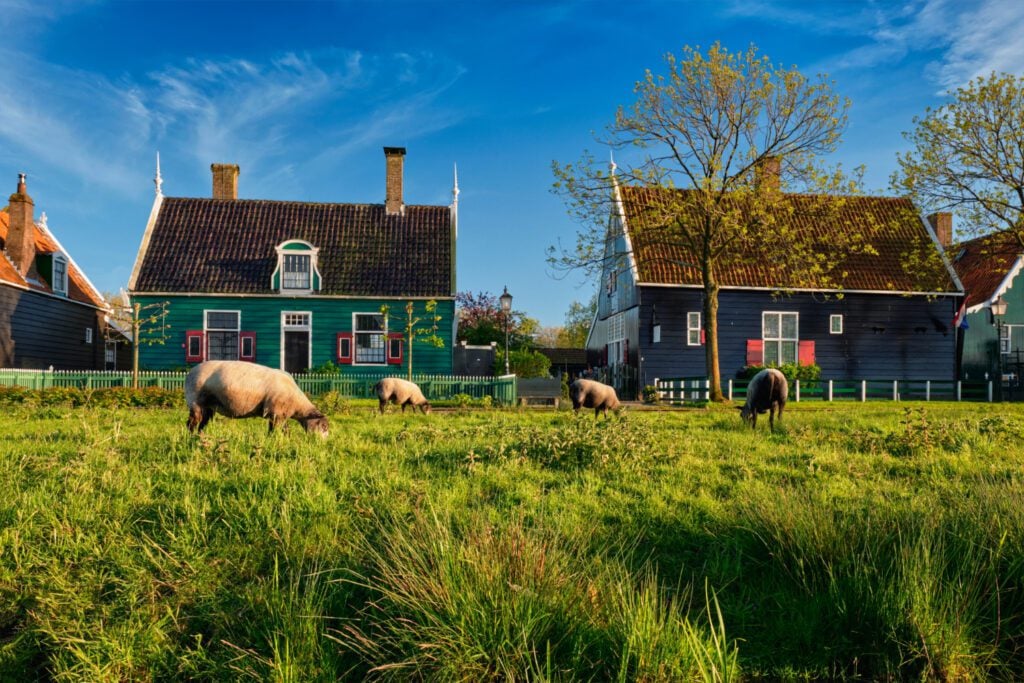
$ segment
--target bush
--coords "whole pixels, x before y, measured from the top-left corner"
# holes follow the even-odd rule
[[[179,406],[183,404],[183,393],[179,390],[170,390],[157,387],[146,387],[138,389],[123,387],[96,389],[86,389],[75,387],[55,387],[33,390],[18,386],[0,388],[0,405],[61,406],[84,407],[156,407],[163,408]]]
[[[821,375],[821,368],[817,364],[803,365],[787,363],[780,366],[768,366],[756,364],[746,366],[739,371],[737,375],[739,379],[751,379],[759,372],[769,367],[777,367],[782,373],[790,384],[799,379],[804,386],[815,386],[820,379]]]
[[[643,389],[643,399],[645,403],[657,404],[661,402],[660,394],[656,386],[652,385],[646,385]]]
[[[541,353],[525,349],[512,349],[509,355],[510,372],[522,378],[548,377],[551,364],[550,359]],[[504,350],[497,350],[493,367],[495,375],[504,375],[505,361]]]

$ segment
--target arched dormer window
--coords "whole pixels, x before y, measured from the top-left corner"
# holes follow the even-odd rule
[[[277,266],[272,276],[271,288],[282,294],[308,294],[321,290],[321,278],[317,266],[318,248],[303,240],[289,240],[277,246],[276,250],[278,258]]]

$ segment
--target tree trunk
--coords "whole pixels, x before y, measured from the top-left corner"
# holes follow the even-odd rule
[[[139,359],[139,342],[140,320],[140,303],[135,303],[132,309],[132,339],[133,349],[132,372],[132,389],[138,389]]]
[[[721,379],[719,363],[718,334],[718,322],[717,318],[719,302],[718,300],[719,288],[715,279],[711,264],[705,264],[703,269],[704,273],[704,314],[706,338],[705,340],[706,370],[709,381],[709,400],[715,402],[721,402],[725,400],[721,387]]]

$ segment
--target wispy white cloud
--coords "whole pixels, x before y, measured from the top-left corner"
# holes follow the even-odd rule
[[[461,67],[428,54],[366,55],[356,51],[330,50],[314,53],[284,53],[268,59],[189,60],[147,73],[114,80],[95,73],[58,66],[0,49],[0,61],[11,63],[17,55],[19,69],[0,71],[0,139],[11,158],[26,158],[126,194],[138,192],[138,160],[160,148],[171,155],[204,163],[227,160],[270,175],[285,172],[297,158],[323,157],[326,149],[338,157],[401,132],[403,140],[445,128],[459,119],[459,114],[439,107],[436,99],[465,73]]]

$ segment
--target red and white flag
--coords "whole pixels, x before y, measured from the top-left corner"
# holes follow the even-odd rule
[[[966,293],[962,299],[961,304],[954,318],[953,323],[954,329],[959,328],[968,329],[968,325],[966,319],[966,304],[967,298]]]

